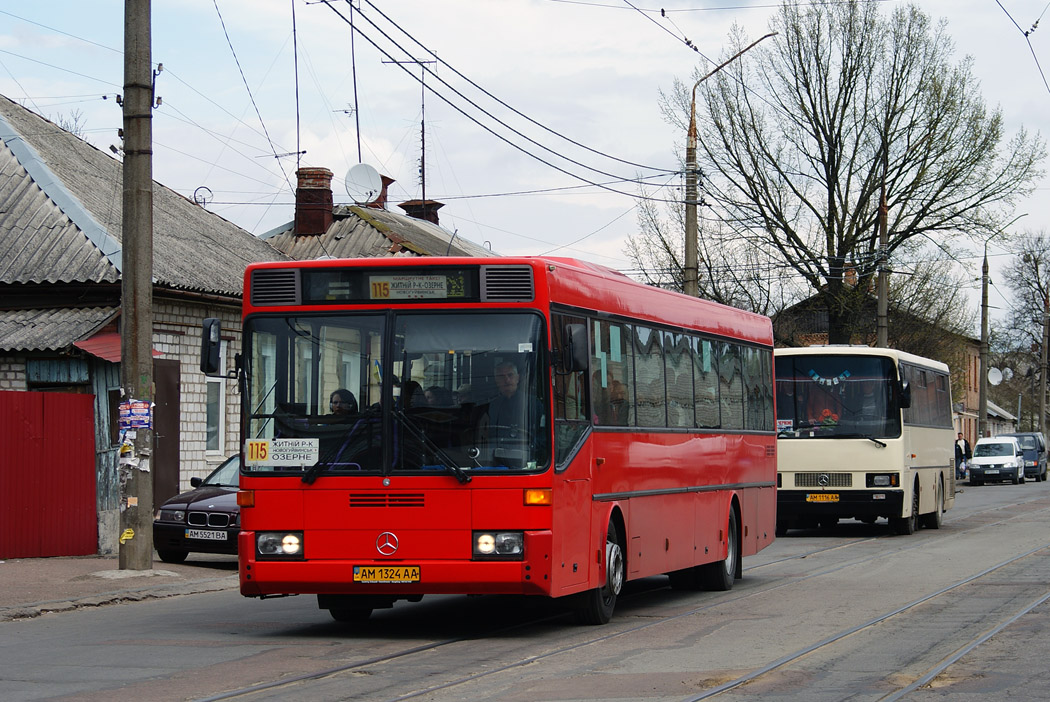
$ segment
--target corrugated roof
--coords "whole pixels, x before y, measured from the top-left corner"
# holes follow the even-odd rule
[[[114,319],[120,313],[117,307],[96,307],[90,308],[49,309],[0,311],[0,351],[44,351],[65,349],[77,341],[90,336]]]
[[[119,280],[122,207],[122,163],[34,113],[0,95],[0,136],[5,144],[0,149],[0,283],[97,282]],[[245,266],[253,261],[282,260],[284,256],[259,238],[154,182],[153,273],[155,283],[177,289],[240,295]]]
[[[308,260],[328,257],[341,258],[406,256],[492,256],[491,251],[428,221],[418,219],[384,210],[354,206],[340,206],[333,209],[334,221],[323,235],[295,237],[292,233],[291,223],[262,235],[270,244],[293,259]]]

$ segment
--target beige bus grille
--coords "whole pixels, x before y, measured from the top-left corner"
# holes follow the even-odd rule
[[[795,487],[816,488],[824,487],[847,488],[852,486],[852,473],[797,473],[795,476]]]

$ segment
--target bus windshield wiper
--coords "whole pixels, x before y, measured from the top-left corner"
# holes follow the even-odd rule
[[[320,459],[303,473],[301,480],[302,482],[308,484],[315,482],[320,473],[329,468],[338,464],[338,460],[350,442],[350,440],[356,436],[359,428],[369,424],[369,417],[365,416],[358,420],[347,434],[339,448],[325,457]]]
[[[886,443],[868,434],[856,433],[840,433],[835,435],[831,438],[859,438],[866,439],[875,443],[884,449],[887,445]]]
[[[416,424],[399,408],[394,408],[393,413],[400,423],[411,435],[422,443],[440,459],[447,470],[452,473],[461,484],[471,483],[472,477],[468,474]]]

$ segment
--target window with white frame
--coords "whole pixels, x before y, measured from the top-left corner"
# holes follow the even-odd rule
[[[206,377],[206,451],[210,454],[225,454],[225,387],[226,379],[222,377]],[[226,366],[226,342],[222,341],[220,347],[220,357],[219,368],[224,370]]]

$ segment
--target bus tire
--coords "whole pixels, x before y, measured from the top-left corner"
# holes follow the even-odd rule
[[[626,576],[625,562],[618,532],[614,524],[610,522],[607,529],[605,556],[605,581],[601,586],[578,594],[576,605],[573,612],[575,621],[580,624],[593,625],[607,624],[611,619],[618,595],[622,589]]]
[[[912,535],[918,528],[919,514],[918,516],[919,502],[919,494],[918,487],[916,484],[913,488],[911,511],[910,517],[896,517],[890,520],[893,526],[894,533],[898,535]]]
[[[942,481],[939,478],[936,484],[935,504],[935,508],[933,512],[928,514],[922,515],[922,526],[926,528],[937,529],[941,527],[943,519],[944,499],[944,493]]]
[[[738,522],[735,510],[731,507],[729,513],[729,519],[727,529],[727,557],[723,560],[699,566],[704,589],[712,591],[726,591],[730,590],[739,570],[740,563],[741,545]]]

